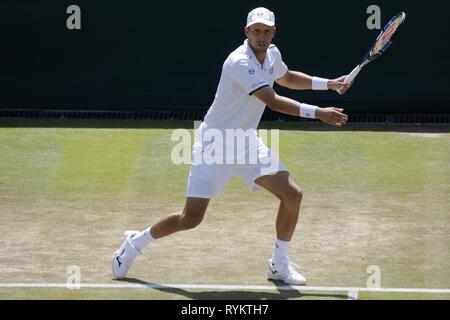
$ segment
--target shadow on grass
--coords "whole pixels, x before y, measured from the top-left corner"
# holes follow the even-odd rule
[[[152,283],[133,278],[124,278],[123,280],[115,279],[115,281],[137,284],[141,284],[146,286],[150,286],[155,290],[176,295],[183,296],[190,299],[197,300],[283,300],[301,298],[305,297],[310,298],[321,298],[344,299],[348,299],[348,295],[338,294],[316,293],[303,293],[293,288],[290,290],[279,290],[274,287],[277,292],[257,291],[238,290],[215,291],[211,290],[205,291],[191,291],[180,288],[160,285],[156,283]],[[283,282],[271,281],[275,286],[287,286]]]
[[[182,120],[106,120],[82,119],[0,119],[0,128],[65,128],[116,129],[178,129],[182,128],[187,129],[194,129],[194,121]],[[349,123],[342,128],[337,128],[318,122],[298,122],[266,121],[260,123],[259,129],[275,129],[288,130],[311,131],[367,131],[390,132],[432,133],[450,133],[450,124],[403,124],[381,123]]]

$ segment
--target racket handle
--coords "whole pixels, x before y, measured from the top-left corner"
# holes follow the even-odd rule
[[[358,66],[354,68],[350,74],[345,78],[344,83],[348,84],[353,82],[356,77],[362,69],[359,65]],[[342,91],[340,90],[337,91],[341,94],[342,94]]]

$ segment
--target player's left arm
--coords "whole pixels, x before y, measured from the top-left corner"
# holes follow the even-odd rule
[[[313,90],[313,77],[301,72],[288,70],[284,76],[276,80],[277,84],[284,87],[295,90]],[[335,79],[331,79],[327,81],[327,89],[336,91],[341,90],[341,94],[345,93],[349,89],[350,85],[344,83],[346,76],[342,76]]]

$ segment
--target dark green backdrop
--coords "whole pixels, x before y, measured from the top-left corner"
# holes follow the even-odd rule
[[[383,24],[393,15],[402,10],[407,13],[407,20],[391,49],[382,57],[364,70],[349,93],[342,97],[330,92],[298,92],[276,89],[281,93],[305,102],[346,107],[347,111],[374,112],[450,112],[450,55],[449,51],[450,23],[448,17],[450,6],[447,1],[332,1],[256,1],[232,0],[224,2],[208,1],[76,1],[40,1],[2,0],[0,4],[1,55],[0,88],[0,107],[103,109],[207,109],[213,100],[224,58],[244,41],[243,28],[248,11],[257,6],[265,6],[273,10],[277,16],[278,35],[274,41],[280,49],[289,68],[324,77],[335,77],[349,72],[362,57],[379,31],[366,29],[366,8],[371,4],[380,5]],[[66,8],[72,4],[80,5],[82,12],[82,30],[71,31],[66,28]]]

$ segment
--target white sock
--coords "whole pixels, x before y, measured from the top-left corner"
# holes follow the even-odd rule
[[[135,235],[131,240],[132,245],[140,251],[146,246],[151,243],[154,239],[151,234],[151,230],[150,232],[151,226],[143,231]]]
[[[290,243],[290,241],[285,241],[279,240],[277,239],[275,243],[272,259],[273,264],[274,263],[287,263],[288,261],[288,251]]]

